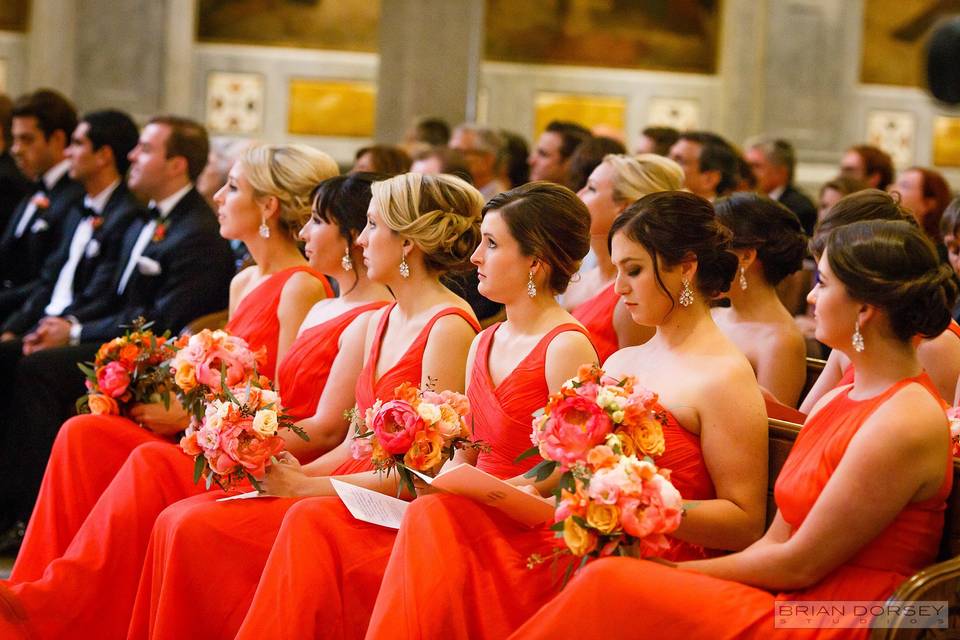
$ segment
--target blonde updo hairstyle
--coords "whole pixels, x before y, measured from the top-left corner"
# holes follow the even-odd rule
[[[313,191],[319,183],[340,173],[336,163],[329,155],[310,146],[300,144],[280,145],[256,144],[247,148],[238,159],[256,197],[276,197],[279,203],[278,225],[282,233],[296,241],[299,231],[311,216]]]
[[[615,202],[633,202],[648,194],[665,191],[677,191],[683,188],[684,173],[681,167],[673,160],[654,154],[642,154],[635,156],[620,154],[609,154],[601,161],[613,170],[613,198]]]
[[[440,273],[462,269],[467,266],[471,255],[480,242],[480,221],[484,199],[477,189],[465,181],[449,174],[427,175],[416,173],[406,173],[372,184],[373,200],[385,225],[396,233],[412,241],[422,252],[426,268],[432,272]]]

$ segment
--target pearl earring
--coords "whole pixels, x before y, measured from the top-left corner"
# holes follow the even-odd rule
[[[533,298],[537,295],[537,289],[533,279],[534,274],[530,271],[528,279],[528,282],[526,286],[527,292],[528,297]]]
[[[688,307],[693,304],[694,298],[693,292],[688,279],[683,278],[682,283],[683,288],[679,297],[679,303],[684,307]]]

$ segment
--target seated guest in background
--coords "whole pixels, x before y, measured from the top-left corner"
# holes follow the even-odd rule
[[[528,158],[528,164],[530,168],[529,181],[547,181],[568,186],[570,160],[577,148],[592,137],[589,130],[576,123],[556,120],[550,122],[539,138],[535,147]]]
[[[587,179],[593,171],[608,154],[626,154],[626,149],[621,142],[613,138],[602,136],[595,136],[578,146],[570,161],[567,184],[575,192],[580,191],[587,183]]]
[[[941,231],[943,244],[946,248],[948,262],[956,274],[960,277],[960,197],[953,199],[946,208],[941,220]],[[960,319],[960,303],[954,309],[952,314],[955,320]]]
[[[72,104],[60,94],[51,90],[42,89],[18,98],[13,107],[11,152],[23,174],[34,183],[19,203],[0,238],[0,316],[5,316],[20,306],[28,296],[44,262],[60,241],[63,221],[67,214],[83,197],[83,187],[68,177],[69,163],[64,154],[77,123],[77,114]]]
[[[871,145],[861,144],[849,148],[843,155],[840,166],[840,175],[852,178],[866,182],[869,187],[884,190],[894,181],[894,167],[891,157],[879,148]]]
[[[859,370],[854,384],[834,391],[817,403],[792,449],[774,488],[778,512],[763,538],[745,550],[722,557],[680,563],[677,568],[633,558],[604,558],[588,564],[559,595],[532,616],[511,639],[574,637],[634,638],[645,628],[664,638],[776,638],[781,630],[788,637],[865,638],[871,633],[865,624],[852,628],[821,628],[795,634],[775,628],[775,601],[884,601],[908,576],[930,564],[936,558],[944,522],[945,501],[951,490],[953,464],[949,449],[949,428],[937,390],[923,370],[913,346],[914,335],[935,336],[944,331],[957,290],[956,282],[921,231],[904,222],[868,221],[839,228],[831,233],[819,265],[821,281],[810,295],[818,310],[817,338],[850,358]],[[813,623],[838,627],[833,614],[813,615]]]
[[[405,150],[398,146],[384,145],[374,145],[359,149],[355,155],[355,162],[350,171],[351,173],[364,172],[370,172],[388,175],[395,175],[409,171],[412,160]]]
[[[714,133],[702,131],[681,133],[677,141],[671,148],[669,157],[680,165],[684,172],[684,186],[691,192],[713,202],[718,197],[730,193],[736,188],[738,180],[737,152],[730,143]]]
[[[737,193],[717,201],[715,206],[718,218],[733,234],[732,249],[739,259],[738,272],[727,294],[731,304],[729,308],[714,307],[712,313],[717,325],[745,354],[753,367],[760,385],[784,405],[795,408],[806,377],[806,349],[803,336],[777,295],[776,286],[789,275],[799,270],[806,252],[806,238],[795,214],[772,199],[750,193]]]
[[[448,144],[451,136],[450,127],[446,121],[437,117],[423,117],[417,119],[405,133],[402,145],[411,156],[419,149],[423,147],[429,147],[444,146]]]
[[[465,157],[461,152],[446,146],[436,146],[425,148],[415,154],[410,172],[433,175],[443,173],[454,175],[472,184],[473,178]]]
[[[10,98],[5,94],[0,93],[0,230],[5,229],[19,202],[27,193],[31,186],[29,182],[21,172],[10,152],[12,141],[12,110],[13,104]]]
[[[667,126],[648,126],[641,133],[641,138],[635,150],[635,154],[652,153],[663,156],[669,156],[670,149],[679,139],[680,133],[677,129]]]
[[[833,230],[855,222],[867,220],[899,220],[917,226],[916,219],[897,204],[888,193],[874,189],[868,189],[844,197],[830,211],[828,215],[818,226],[815,234],[810,243],[811,252],[819,258],[822,254],[828,238]],[[960,373],[960,325],[951,322],[944,331],[935,336],[916,340],[915,348],[920,362],[944,400],[949,401],[953,396]],[[823,370],[800,406],[801,411],[808,414],[817,402],[827,393],[836,387],[851,383],[855,377],[855,371],[848,356],[842,350],[834,349],[830,354]],[[925,306],[917,307],[917,313],[924,314],[928,311]]]
[[[823,184],[819,192],[817,211],[817,223],[821,222],[826,216],[830,208],[845,196],[855,192],[870,188],[866,182],[852,177],[838,175],[837,177]]]
[[[154,323],[154,332],[178,332],[191,320],[227,307],[230,281],[234,273],[232,252],[220,235],[217,219],[192,184],[207,162],[208,144],[205,128],[192,121],[170,115],[153,118],[141,132],[139,142],[130,154],[129,188],[151,202],[148,216],[133,223],[124,236],[110,294],[74,318],[46,317],[32,334],[24,338],[25,357],[17,364],[12,391],[18,408],[0,424],[0,462],[10,475],[3,497],[3,513],[25,520],[31,509],[52,442],[61,423],[73,413],[75,400],[84,392],[83,378],[75,363],[92,360],[100,344],[123,333],[123,327],[141,316]]]
[[[776,138],[756,138],[747,142],[745,156],[757,180],[757,190],[787,207],[798,217],[807,235],[812,235],[817,216],[816,208],[808,197],[795,188],[793,184],[796,160],[793,146],[787,140]]]
[[[737,168],[736,179],[736,185],[731,192],[755,192],[757,189],[757,178],[751,166],[746,159],[738,149],[734,148],[736,155]]]
[[[938,249],[938,253],[943,261],[947,262],[947,252],[942,240],[940,225],[941,218],[952,197],[951,189],[941,173],[928,168],[912,167],[899,174],[895,182],[887,187],[888,192],[899,194],[900,205],[914,215],[920,226]]]
[[[521,135],[502,129],[498,132],[503,143],[501,147],[501,156],[498,162],[501,174],[501,180],[514,188],[528,182],[530,168],[527,162],[530,153],[526,140]]]
[[[39,280],[20,309],[9,316],[2,324],[0,340],[14,342],[2,349],[4,363],[11,365],[19,358],[23,348],[16,338],[24,335],[45,317],[87,316],[85,311],[113,295],[114,278],[124,235],[134,219],[144,212],[127,187],[125,177],[130,164],[128,155],[137,144],[139,135],[136,125],[127,114],[117,111],[100,111],[87,114],[80,121],[65,152],[70,164],[69,177],[84,186],[85,198],[73,208],[65,219],[63,238],[57,250],[47,258]],[[13,366],[0,365],[0,370],[10,370]],[[9,348],[13,361],[5,356]],[[39,333],[33,332],[33,338],[39,338]]]
[[[684,176],[681,169],[674,161],[650,153],[635,157],[620,155],[608,155],[594,170],[578,195],[585,204],[590,215],[590,245],[596,259],[594,266],[582,268],[563,296],[562,303],[588,330],[602,362],[619,349],[643,343],[653,335],[654,328],[637,324],[616,289],[617,267],[611,262],[608,241],[609,231],[618,215],[635,201],[650,193],[679,190]]]
[[[450,139],[449,147],[463,154],[466,161],[475,186],[486,200],[510,188],[509,184],[500,180],[498,164],[503,143],[498,134],[492,129],[470,123],[462,123],[455,128]]]

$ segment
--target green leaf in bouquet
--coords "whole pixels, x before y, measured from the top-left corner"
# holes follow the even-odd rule
[[[209,491],[213,483],[215,474],[211,470],[206,477],[206,483],[205,488]],[[218,485],[223,487],[223,485],[218,479]]]
[[[572,515],[570,516],[575,523],[581,527],[586,530],[592,529],[592,527],[588,524],[586,520],[580,516],[576,515]]]
[[[523,477],[534,478],[537,483],[547,479],[554,471],[557,465],[556,461],[550,460],[543,460],[543,461],[525,473]]]
[[[309,436],[304,429],[294,422],[291,421],[287,426],[291,430],[299,437],[304,441],[309,442],[310,440]]]
[[[88,363],[78,362],[77,366],[86,377],[92,381],[96,382],[96,374],[95,369],[93,363]]]
[[[555,523],[548,528],[551,530],[557,532],[562,532],[564,528],[564,521],[562,520],[560,521]]]
[[[407,467],[399,463],[395,465],[398,476],[397,498],[399,498],[403,491],[406,488],[410,495],[416,495],[416,490],[413,483],[412,475]]]
[[[86,393],[76,400],[75,406],[77,414],[82,414],[89,413],[89,397]]]
[[[166,410],[169,411],[171,404],[171,395],[169,389],[165,389],[159,393],[161,402]]]
[[[516,457],[514,460],[515,463],[518,463],[526,459],[535,455],[539,455],[539,447],[533,446],[526,450]]]
[[[206,466],[206,460],[203,454],[198,454],[195,459],[194,474],[193,478],[196,485],[202,476],[204,470]]]
[[[264,492],[263,491],[262,487],[258,480],[248,471],[244,468],[243,473],[246,478],[256,490],[260,493]]]
[[[576,480],[573,474],[569,471],[562,474],[558,483],[559,489],[568,491],[573,494],[576,490]]]

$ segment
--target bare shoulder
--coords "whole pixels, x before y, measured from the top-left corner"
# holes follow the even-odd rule
[[[595,349],[589,338],[582,332],[570,330],[559,333],[553,337],[546,349],[546,361],[549,369],[551,361],[576,361],[582,364],[597,362],[598,357]]]
[[[284,284],[281,298],[298,297],[302,295],[309,295],[316,299],[325,297],[326,289],[322,280],[309,272],[303,271],[298,271],[290,276]]]
[[[618,375],[630,371],[634,368],[631,364],[636,361],[640,348],[635,346],[620,349],[609,356],[606,361],[602,363],[603,370],[613,375]]]
[[[946,415],[939,401],[935,399],[929,390],[919,383],[912,383],[905,386],[880,405],[866,421],[862,429],[868,429],[873,437],[887,438],[901,446],[921,446],[926,443],[942,440],[946,437],[948,426]]]
[[[477,333],[473,326],[464,318],[457,314],[448,314],[437,319],[433,325],[428,339],[428,343],[434,343],[438,342],[450,344],[458,343],[462,342],[468,344],[473,341]]]
[[[257,268],[254,264],[243,269],[232,277],[230,287],[231,294],[235,293],[239,294],[243,293],[244,289],[249,285],[252,279],[256,277]]]

